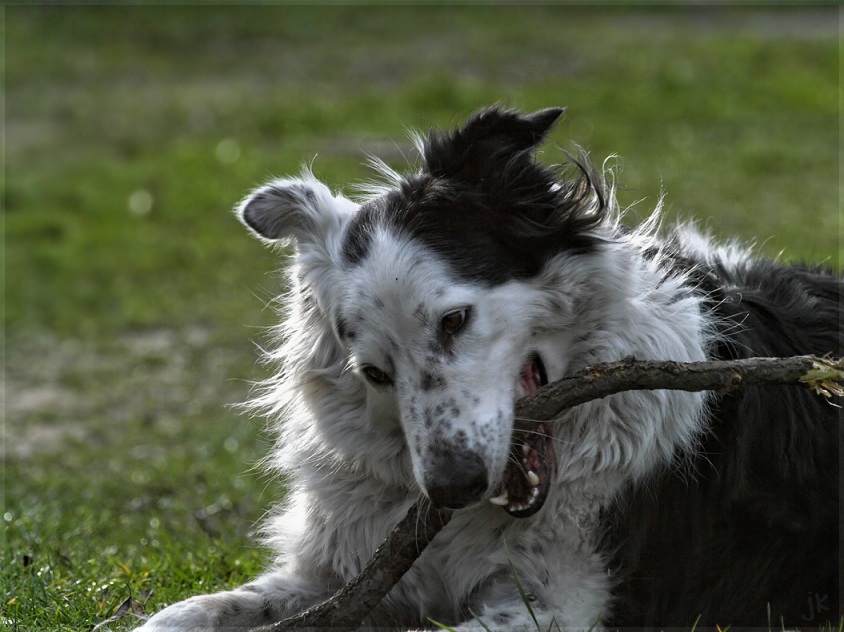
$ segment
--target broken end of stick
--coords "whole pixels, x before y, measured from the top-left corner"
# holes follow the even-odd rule
[[[812,359],[812,368],[801,377],[800,381],[807,384],[816,393],[827,398],[844,396],[844,361],[843,359],[834,360],[826,356],[825,357]]]

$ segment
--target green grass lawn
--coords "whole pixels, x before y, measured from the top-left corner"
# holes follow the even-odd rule
[[[598,161],[617,153],[621,199],[644,216],[664,189],[670,216],[693,217],[716,234],[756,241],[765,254],[840,264],[838,25],[835,8],[728,8],[716,9],[523,6],[465,7],[154,7],[6,6],[6,115],[4,208],[6,407],[0,626],[16,630],[89,630],[131,596],[154,610],[189,595],[239,584],[260,571],[266,555],[250,534],[270,502],[284,491],[254,468],[269,444],[260,420],[247,419],[227,405],[246,398],[250,381],[263,377],[253,344],[274,316],[265,304],[280,289],[274,257],[247,236],[229,210],[250,187],[271,176],[296,173],[304,162],[335,188],[367,178],[366,153],[375,153],[400,168],[410,147],[404,130],[457,123],[478,107],[496,102],[527,109],[562,104],[569,108],[543,157],[554,162],[579,143]],[[113,629],[130,629],[133,619],[125,616]]]

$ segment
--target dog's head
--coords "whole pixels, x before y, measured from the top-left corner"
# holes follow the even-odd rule
[[[393,411],[405,435],[417,483],[436,505],[459,509],[487,497],[517,517],[531,515],[542,506],[554,466],[552,442],[545,424],[534,424],[514,434],[514,403],[563,371],[556,360],[543,353],[543,317],[561,305],[549,306],[542,279],[546,266],[555,256],[586,254],[596,246],[595,226],[601,221],[601,202],[584,169],[574,181],[560,181],[557,173],[536,163],[534,151],[563,111],[551,108],[528,115],[492,108],[474,115],[465,125],[449,133],[431,132],[421,145],[422,167],[416,174],[397,178],[391,187],[358,206],[311,178],[274,181],[250,194],[237,209],[241,220],[260,237],[272,241],[295,238],[299,272],[358,380],[365,382],[371,410]]]

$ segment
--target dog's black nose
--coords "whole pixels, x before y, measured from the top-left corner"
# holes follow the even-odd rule
[[[435,456],[426,474],[425,487],[433,506],[453,509],[460,509],[479,499],[487,489],[488,483],[486,468],[483,460],[476,452],[465,451],[445,452]]]

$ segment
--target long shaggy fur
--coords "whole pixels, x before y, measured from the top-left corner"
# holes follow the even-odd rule
[[[289,482],[290,494],[265,525],[266,542],[277,555],[269,572],[246,586],[177,603],[150,619],[144,630],[240,630],[280,619],[326,598],[359,571],[411,504],[422,498],[457,509],[452,520],[366,621],[364,627],[426,628],[432,618],[461,630],[485,627],[513,630],[692,626],[813,627],[838,618],[838,518],[839,410],[801,387],[751,389],[724,397],[668,391],[622,393],[576,407],[551,425],[512,418],[517,398],[592,363],[636,358],[684,361],[841,352],[840,279],[829,271],[757,259],[739,245],[719,246],[687,225],[660,236],[658,213],[638,229],[624,227],[611,184],[579,158],[574,175],[537,164],[534,152],[563,110],[551,108],[528,115],[495,108],[480,112],[452,133],[433,132],[421,142],[420,171],[405,177],[387,169],[388,182],[358,203],[333,193],[310,175],[271,182],[248,196],[237,209],[242,220],[259,239],[295,247],[276,345],[266,358],[278,371],[258,392],[252,407],[272,420],[279,439],[268,462]]]

